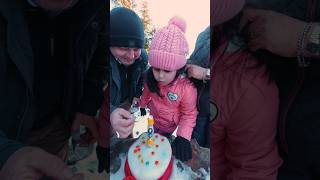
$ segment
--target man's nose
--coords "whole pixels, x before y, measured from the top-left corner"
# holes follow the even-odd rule
[[[127,51],[127,58],[131,60],[134,59],[135,54],[134,56],[134,50],[130,49]]]

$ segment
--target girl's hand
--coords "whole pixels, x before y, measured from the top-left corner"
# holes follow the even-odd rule
[[[178,136],[173,140],[172,146],[175,150],[175,157],[180,160],[183,161],[187,161],[191,159],[192,159],[192,150],[190,141],[182,137]]]

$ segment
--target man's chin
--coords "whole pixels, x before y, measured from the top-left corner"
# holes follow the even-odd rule
[[[134,62],[134,61],[130,62],[122,62],[123,65],[128,66],[132,65]]]

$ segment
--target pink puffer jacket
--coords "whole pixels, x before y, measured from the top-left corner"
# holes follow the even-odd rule
[[[151,93],[149,89],[145,82],[143,93],[140,102],[140,106],[144,107],[147,106],[150,110],[155,120],[155,127],[160,130],[168,133],[172,133],[178,126],[177,135],[189,140],[191,139],[192,132],[194,127],[196,123],[197,111],[196,105],[197,101],[197,90],[189,79],[179,76],[174,82],[169,85],[165,86],[160,86],[160,95],[164,97],[160,98],[156,93]]]

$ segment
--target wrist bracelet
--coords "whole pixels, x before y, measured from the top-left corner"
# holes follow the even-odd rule
[[[210,81],[210,69],[206,69],[203,74],[203,79],[202,79],[205,84],[209,79]],[[208,73],[208,71],[209,71],[209,72]]]
[[[311,29],[312,25],[312,23],[308,23],[304,25],[304,28],[299,37],[297,47],[297,57],[298,65],[301,67],[305,67],[309,66],[310,63],[306,61],[306,59],[304,57],[305,41],[306,37]]]

